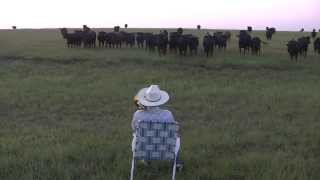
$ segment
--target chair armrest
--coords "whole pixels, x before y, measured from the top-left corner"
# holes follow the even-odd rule
[[[177,137],[176,142],[175,151],[175,155],[177,155],[180,149],[180,137]]]
[[[132,152],[136,151],[135,150],[136,142],[136,135],[137,134],[133,133],[132,147]]]

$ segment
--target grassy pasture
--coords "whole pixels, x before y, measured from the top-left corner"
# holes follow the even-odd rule
[[[69,180],[87,179],[96,180],[125,180],[129,178],[131,154],[131,133],[130,124],[134,109],[132,98],[139,89],[152,83],[158,84],[171,95],[171,100],[166,107],[170,109],[181,124],[182,148],[182,158],[185,164],[185,170],[177,174],[176,180],[320,180],[320,82],[320,56],[310,51],[308,58],[300,58],[298,62],[291,62],[286,51],[286,42],[291,39],[309,34],[289,32],[277,32],[273,40],[263,47],[263,56],[240,56],[237,47],[237,39],[234,30],[230,45],[226,52],[216,52],[213,57],[207,58],[203,55],[182,57],[172,54],[162,57],[144,50],[135,48],[111,49],[67,49],[58,30],[0,30],[0,180],[58,179]],[[169,180],[171,169],[169,165],[160,163],[149,167],[138,166],[137,180]],[[209,30],[185,30],[201,37]],[[142,31],[160,31],[156,29],[128,29],[133,32]],[[258,36],[265,40],[264,32],[253,32],[253,35]]]

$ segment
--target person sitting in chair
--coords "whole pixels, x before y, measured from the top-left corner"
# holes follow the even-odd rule
[[[138,128],[139,122],[140,121],[162,122],[166,122],[171,123],[169,122],[177,123],[174,117],[170,111],[160,108],[161,105],[163,105],[168,102],[169,98],[169,96],[167,92],[160,89],[158,85],[151,85],[150,87],[141,89],[138,93],[134,98],[134,102],[138,109],[134,114],[132,121],[132,128],[135,134],[136,129]],[[177,165],[177,169],[181,170],[183,165],[182,161],[178,160]]]
[[[176,122],[171,112],[168,110],[161,109],[159,106],[164,105],[169,100],[169,96],[168,93],[160,89],[158,85],[151,85],[150,87],[141,89],[138,93],[135,98],[135,102],[138,108],[138,109],[134,114],[132,122],[132,129],[135,131],[137,127],[139,120],[153,121],[162,122]]]

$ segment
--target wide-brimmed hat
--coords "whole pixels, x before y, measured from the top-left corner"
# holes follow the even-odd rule
[[[160,89],[158,85],[151,85],[150,87],[141,89],[138,93],[137,96],[137,97],[139,101],[142,105],[150,107],[155,106],[159,106],[164,104],[169,100],[169,96],[168,93]]]

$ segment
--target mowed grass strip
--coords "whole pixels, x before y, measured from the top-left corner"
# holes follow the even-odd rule
[[[193,180],[212,179],[259,179],[263,180],[320,179],[320,158],[320,108],[319,57],[310,51],[308,58],[302,58],[297,62],[291,62],[285,50],[286,41],[306,34],[282,32],[276,34],[273,41],[263,47],[265,53],[260,57],[238,55],[235,31],[227,52],[216,52],[213,58],[206,58],[202,55],[186,57],[171,54],[165,57],[136,48],[112,49],[66,49],[58,30],[18,30],[16,31],[0,31],[0,179],[8,180],[17,179],[102,179],[115,180],[128,179],[130,170],[132,130],[130,126],[132,115],[135,111],[132,98],[139,89],[152,83],[157,84],[170,93],[172,99],[165,107],[171,109],[181,126],[182,146],[182,158],[185,164],[185,170],[177,174],[177,179]],[[156,163],[149,167],[145,167],[139,164],[136,179],[151,179],[162,180],[170,178],[171,167],[165,163]],[[187,31],[202,36],[206,31]],[[263,37],[263,32],[255,32],[258,36]]]

